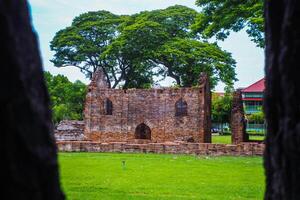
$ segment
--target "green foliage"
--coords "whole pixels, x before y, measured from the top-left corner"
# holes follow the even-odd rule
[[[191,31],[190,26],[195,23],[195,19],[197,15],[197,11],[188,7],[179,5],[174,5],[176,6],[171,6],[165,9],[155,10],[151,11],[147,11],[136,14],[132,16],[135,22],[144,21],[150,21],[155,22],[161,25],[161,27],[168,37],[168,38],[165,39],[172,38],[194,38],[196,35]]]
[[[66,119],[70,119],[71,117],[69,113],[68,108],[65,104],[60,104],[52,106],[52,111],[53,117],[52,115],[53,121],[54,123],[58,123],[63,120]]]
[[[87,77],[91,78],[93,73],[99,68],[103,68],[102,69],[110,81],[114,75],[110,60],[102,59],[101,55],[108,47],[113,40],[117,37],[118,31],[117,29],[122,20],[122,18],[107,11],[98,11],[96,12],[90,12],[82,14],[74,19],[71,26],[57,32],[50,44],[51,50],[55,52],[54,58],[51,60],[56,67],[74,66],[80,69]]]
[[[118,200],[122,199],[139,200],[143,199],[152,200],[180,200],[184,199],[221,200],[246,200],[263,199],[264,191],[264,179],[263,161],[261,157],[232,157],[228,156],[206,157],[201,157],[190,155],[172,155],[150,154],[88,153],[60,153],[58,157],[61,170],[61,177],[62,185],[68,199],[76,200],[83,199],[95,200],[104,199]]]
[[[91,12],[83,14],[75,18],[71,26],[64,29],[58,32],[51,43],[51,49],[56,52],[52,61],[57,67],[70,65],[78,67],[89,77],[99,68],[103,70],[110,87],[115,88],[121,85],[124,88],[146,88],[151,87],[154,83],[154,77],[171,77],[175,79],[177,85],[182,86],[194,86],[198,84],[198,79],[201,72],[207,72],[211,77],[212,87],[214,87],[218,81],[224,82],[228,87],[232,87],[234,81],[236,80],[234,71],[235,63],[230,54],[214,44],[199,40],[198,36],[191,30],[191,25],[195,23],[197,12],[190,8],[183,6],[177,5],[163,9],[143,12],[129,16],[119,16],[105,11]]]
[[[211,112],[212,116],[212,122],[219,123],[229,123],[230,119],[231,112],[232,106],[232,97],[231,93],[225,93],[224,97],[220,96],[215,93],[213,93],[212,96],[212,108]]]
[[[247,116],[248,121],[251,123],[263,124],[265,120],[265,117],[263,111],[258,111],[260,112],[253,113]]]
[[[176,80],[178,85],[184,86],[188,87],[197,85],[199,80],[199,76],[201,72],[206,72],[210,77],[211,85],[213,89],[219,81],[225,82],[227,86],[232,86],[235,80],[235,62],[232,58],[230,53],[221,50],[217,44],[212,44],[205,42],[201,42],[197,40],[191,39],[183,39],[175,38],[162,45],[156,52],[156,57],[158,62],[167,68],[167,73]]]
[[[228,37],[231,31],[237,32],[244,28],[245,28],[252,41],[253,41],[260,47],[264,47],[264,29],[263,6],[263,0],[241,0],[237,1],[227,0],[196,0],[196,4],[201,8],[201,13],[197,17],[196,22],[193,26],[194,30],[199,33],[205,38],[210,38],[214,36],[219,40],[223,40]]]
[[[68,80],[65,76],[61,75],[53,76],[49,72],[45,72],[44,75],[48,88],[49,94],[50,94],[53,119],[54,123],[57,123],[65,119],[82,120],[83,106],[86,93],[86,85],[79,81],[73,83]]]

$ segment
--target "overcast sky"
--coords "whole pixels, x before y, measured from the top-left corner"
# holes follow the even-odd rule
[[[184,5],[199,10],[194,4],[196,0],[30,0],[32,17],[34,27],[39,37],[40,47],[44,65],[44,69],[51,72],[53,74],[65,74],[72,82],[78,79],[86,83],[90,82],[74,67],[56,68],[49,60],[52,58],[53,54],[50,50],[49,44],[56,32],[70,25],[74,17],[80,14],[88,11],[107,10],[115,14],[131,14],[146,10],[160,9],[177,4]],[[263,49],[256,47],[254,43],[250,41],[246,33],[243,31],[238,33],[232,33],[230,37],[223,42],[217,42],[223,49],[229,51],[237,63],[236,71],[238,80],[235,84],[235,87],[245,87],[262,78],[264,75],[263,66],[264,68],[264,53]],[[216,91],[222,91],[224,86],[223,84],[219,84],[216,89]],[[170,80],[162,83],[165,86],[170,83]]]

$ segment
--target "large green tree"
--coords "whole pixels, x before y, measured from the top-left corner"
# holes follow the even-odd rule
[[[133,15],[132,17],[135,22],[144,21],[150,21],[158,23],[162,26],[161,27],[168,36],[170,38],[178,37],[181,38],[196,38],[196,35],[192,31],[190,27],[190,26],[194,24],[198,13],[194,9],[186,7],[187,6],[178,5],[174,5],[176,6],[171,6],[165,9],[161,9],[150,11],[146,11]]]
[[[120,86],[124,88],[146,88],[152,86],[156,77],[160,77],[164,78],[168,76],[174,78],[178,86],[190,86],[197,85],[199,76],[201,72],[207,72],[210,76],[214,87],[218,81],[222,81],[228,86],[232,86],[235,79],[235,61],[232,59],[231,54],[223,50],[215,44],[211,44],[200,39],[191,29],[191,25],[195,23],[197,12],[190,8],[183,6],[178,5],[163,9],[143,12],[129,16],[118,16],[106,11],[92,12],[87,13],[75,18],[71,26],[58,32],[51,43],[51,49],[56,52],[52,61],[57,66],[61,66],[72,65],[78,67],[89,76],[99,68],[102,68],[110,87],[113,88]]]
[[[231,31],[237,32],[245,28],[252,41],[253,41],[260,47],[264,47],[264,29],[263,6],[263,0],[240,0],[236,1],[230,0],[197,0],[196,3],[201,9],[201,11],[196,20],[196,22],[193,26],[194,30],[199,33],[205,38],[210,38],[216,35],[216,39],[223,40],[228,37]]]
[[[127,33],[129,38],[133,38],[131,44],[140,49],[143,53],[144,59],[149,63],[153,63],[152,68],[158,68],[157,72],[164,77],[168,76],[173,78],[177,85],[189,87],[197,85],[200,73],[205,71],[211,78],[212,88],[216,85],[218,81],[224,82],[227,86],[232,87],[233,83],[236,79],[234,70],[235,66],[235,62],[230,53],[222,50],[217,45],[202,41],[200,41],[197,35],[192,32],[191,25],[195,23],[195,19],[197,15],[196,11],[190,8],[183,6],[177,5],[167,8],[167,9],[142,12],[133,16],[133,20],[130,21],[130,33]],[[143,29],[147,29],[149,34],[140,35],[141,29],[139,24],[143,24]],[[140,40],[140,37],[145,38],[140,42],[135,42]],[[150,24],[145,23],[146,21],[151,22]]]
[[[121,32],[121,30],[125,27],[121,24],[126,22],[131,18],[128,16],[121,16],[115,15],[107,11],[99,11],[95,12],[90,12],[82,14],[74,19],[71,26],[57,32],[50,45],[51,50],[55,52],[54,58],[51,60],[56,67],[74,66],[80,69],[87,77],[92,78],[93,73],[97,70],[101,68],[106,77],[109,87],[114,88],[123,83],[131,87],[145,87],[153,82],[151,74],[147,73],[146,74],[147,68],[143,67],[142,62],[138,62],[137,59],[140,58],[140,54],[136,54],[137,51],[135,47],[129,46],[131,37],[126,40]]]
[[[111,66],[116,66],[111,68],[111,69],[119,71],[118,77],[120,81],[119,82],[123,81],[123,88],[143,88],[151,86],[153,83],[153,76],[155,75],[152,70],[155,66],[149,59],[157,47],[163,45],[162,41],[166,36],[163,30],[161,25],[155,22],[149,21],[139,21],[134,23],[131,19],[130,22],[125,22],[120,28],[120,33],[119,37],[114,40],[107,49],[102,55],[102,58],[111,61]],[[117,86],[115,81],[115,85],[113,87]]]
[[[109,85],[113,82],[117,82],[118,80],[115,75],[109,60],[103,59],[102,54],[117,36],[118,32],[117,28],[121,21],[120,16],[115,15],[107,11],[99,11],[95,12],[90,12],[82,14],[74,19],[70,27],[67,27],[57,32],[50,45],[51,50],[55,52],[54,58],[51,60],[56,67],[74,66],[80,69],[87,77],[91,78],[93,73],[100,68],[102,69],[107,78]]]
[[[160,64],[166,68],[167,75],[175,79],[177,85],[182,86],[188,87],[197,85],[199,80],[199,74],[202,72],[206,72],[210,76],[211,86],[214,87],[220,81],[224,82],[228,86],[232,87],[235,80],[236,80],[234,66],[235,68],[235,60],[232,58],[230,53],[221,50],[217,44],[212,44],[205,42],[201,42],[196,40],[188,39],[182,39],[176,38],[169,41],[160,47],[156,52],[155,61]]]

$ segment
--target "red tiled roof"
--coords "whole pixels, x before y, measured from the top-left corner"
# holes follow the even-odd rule
[[[265,89],[265,78],[264,78],[260,80],[247,87],[242,90],[242,92],[263,92]]]

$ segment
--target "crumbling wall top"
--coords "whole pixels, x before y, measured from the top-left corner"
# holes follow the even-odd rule
[[[102,69],[98,69],[94,74],[90,85],[92,86],[96,86],[98,88],[109,88],[108,81],[107,83],[106,77]]]

